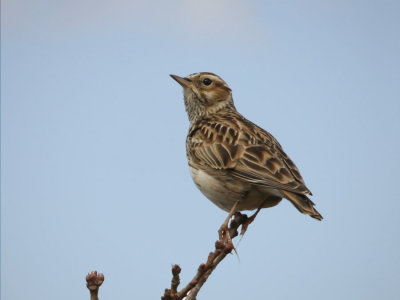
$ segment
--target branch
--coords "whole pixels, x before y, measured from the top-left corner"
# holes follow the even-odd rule
[[[90,292],[90,299],[93,300],[99,300],[98,296],[98,292],[99,288],[102,284],[104,281],[104,275],[101,273],[98,274],[97,271],[93,271],[86,276],[87,286]]]
[[[230,253],[235,249],[231,240],[238,235],[238,227],[244,224],[249,218],[245,215],[238,212],[234,214],[234,218],[230,223],[228,229],[230,234],[220,238],[220,239],[215,242],[215,251],[210,253],[208,257],[207,262],[200,265],[196,274],[188,284],[178,292],[177,288],[180,282],[179,276],[181,269],[178,265],[172,265],[172,271],[173,277],[171,281],[171,289],[166,289],[161,299],[164,300],[180,300],[186,297],[186,300],[196,300],[196,297],[199,291],[218,264]]]

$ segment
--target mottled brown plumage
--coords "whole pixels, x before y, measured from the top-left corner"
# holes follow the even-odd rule
[[[175,75],[171,75],[184,89],[184,100],[190,123],[190,127],[186,142],[187,156],[192,177],[195,183],[205,196],[222,209],[230,211],[234,203],[238,201],[237,211],[269,207],[277,205],[284,198],[288,199],[299,211],[319,220],[323,218],[314,207],[314,203],[306,195],[311,195],[310,191],[306,186],[296,166],[284,151],[276,139],[269,133],[246,119],[236,111],[233,101],[231,90],[221,78],[212,73],[196,73],[184,78]]]

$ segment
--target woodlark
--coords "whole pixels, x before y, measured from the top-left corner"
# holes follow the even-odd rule
[[[257,209],[256,215],[260,209],[275,206],[284,198],[288,200],[301,212],[319,220],[323,218],[314,207],[314,203],[306,196],[312,194],[306,186],[296,166],[284,151],[278,141],[269,133],[243,117],[234,106],[231,89],[220,77],[212,73],[205,72],[192,74],[184,78],[174,75],[169,75],[183,87],[184,101],[190,124],[189,132],[186,141],[187,156],[191,174],[195,183],[202,193],[221,209],[232,212],[230,216],[237,211]]]

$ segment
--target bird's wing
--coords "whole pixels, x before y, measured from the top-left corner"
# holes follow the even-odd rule
[[[191,163],[199,168],[223,169],[233,176],[239,178],[252,184],[272,188],[282,189],[288,191],[301,194],[311,194],[304,182],[296,166],[286,154],[280,145],[274,137],[266,131],[240,116],[233,115],[225,118],[221,117],[212,119],[205,119],[191,126],[187,140],[187,154]]]

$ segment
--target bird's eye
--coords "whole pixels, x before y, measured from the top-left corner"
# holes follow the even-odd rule
[[[205,78],[203,81],[203,84],[207,86],[211,84],[212,82],[209,78]]]

